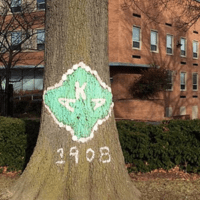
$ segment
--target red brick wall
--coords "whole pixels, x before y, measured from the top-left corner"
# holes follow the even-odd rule
[[[152,8],[152,2],[150,1],[141,0],[139,6],[145,10],[149,11],[149,15],[154,16],[157,23],[153,22],[134,5],[134,3],[125,5],[123,0],[109,0],[109,61],[119,63],[146,64],[146,65],[154,63],[157,65],[174,71],[173,91],[167,91],[158,98],[164,103],[152,103],[159,100],[151,101],[138,101],[115,102],[115,112],[116,116],[124,116],[127,118],[143,118],[145,119],[150,116],[156,119],[163,119],[166,107],[172,107],[173,115],[180,115],[180,107],[185,106],[186,108],[186,114],[192,115],[192,106],[199,106],[200,90],[199,80],[198,87],[198,91],[193,91],[192,86],[192,73],[197,72],[200,78],[200,58],[196,59],[193,59],[192,53],[192,41],[196,39],[199,43],[199,47],[198,49],[200,52],[200,19],[187,31],[181,30],[175,26],[177,18],[176,16],[181,12],[181,4],[173,5],[172,13],[165,9],[159,17],[155,17],[159,10],[159,8]],[[133,74],[138,74],[130,67],[120,67],[114,66],[110,68],[111,75],[113,78],[112,90],[114,100],[125,99],[130,99],[131,97],[127,88],[133,78]],[[136,50],[132,48],[132,25],[141,26],[141,50]],[[159,51],[156,53],[150,51],[150,31],[155,29],[158,33],[158,47]],[[174,55],[166,55],[166,34],[170,34],[174,36]],[[180,47],[175,46],[179,40],[180,42],[180,37],[185,37],[187,41],[187,45],[186,49],[187,53],[187,57],[180,57]],[[186,72],[187,74],[186,91],[180,91],[180,72]],[[134,18],[133,13],[140,14],[142,18],[135,17]],[[141,59],[132,58],[132,55],[139,55]],[[141,112],[137,113],[134,110],[136,105],[139,111]],[[166,25],[165,23],[172,23],[171,27]],[[187,62],[184,66],[181,62]],[[195,67],[193,63],[199,64]],[[182,96],[186,96],[186,98],[179,98]],[[188,20],[182,17],[181,20]],[[193,96],[198,96],[198,98],[193,98]],[[198,34],[193,33],[197,30]],[[200,114],[197,115],[200,119]],[[126,74],[132,74],[130,76]]]
[[[164,119],[164,114],[163,116],[164,110],[164,101],[162,100],[154,100],[150,101],[144,100],[126,100],[122,101],[118,101],[114,102],[114,108],[115,118],[133,119],[136,120],[150,120],[155,121]]]
[[[133,99],[133,95],[130,93],[129,88],[140,75],[138,74],[118,74],[113,77],[113,81],[111,86],[113,95],[114,107],[115,117],[117,118],[136,119],[151,120],[156,121],[154,120],[164,119],[164,102],[162,94],[156,99],[154,101],[153,99],[149,101],[147,100],[143,100]]]

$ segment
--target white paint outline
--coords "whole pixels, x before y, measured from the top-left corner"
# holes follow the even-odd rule
[[[114,103],[112,102],[107,116],[102,119],[98,119],[96,123],[93,127],[91,131],[90,136],[86,138],[82,138],[78,139],[76,135],[75,137],[74,130],[70,127],[72,126],[64,125],[61,121],[61,123],[59,122],[51,111],[49,107],[45,104],[44,99],[46,92],[53,89],[57,88],[61,86],[66,79],[67,81],[67,76],[71,74],[80,67],[95,76],[98,81],[103,88],[106,89],[112,94],[111,89],[110,87],[106,85],[106,83],[102,81],[98,74],[96,70],[91,70],[91,68],[83,63],[84,62],[80,62],[80,63],[73,65],[72,69],[68,69],[66,73],[64,74],[63,74],[62,78],[59,83],[57,83],[53,86],[47,88],[47,90],[44,90],[43,97],[43,102],[46,108],[50,113],[54,120],[59,126],[59,127],[63,127],[67,129],[66,130],[70,132],[72,136],[72,140],[75,141],[84,143],[90,140],[94,137],[94,131],[97,131],[98,129],[98,125],[100,125],[107,120],[111,115],[111,111],[114,106]]]
[[[87,148],[86,154],[86,158],[88,162],[92,162],[95,156],[95,154],[94,149],[93,151],[90,147],[88,150]],[[91,158],[88,158],[87,155],[89,152],[92,152],[92,154]]]

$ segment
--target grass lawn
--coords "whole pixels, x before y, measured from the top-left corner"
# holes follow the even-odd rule
[[[133,183],[141,192],[142,196],[141,200],[200,200],[200,175],[196,176],[197,175],[191,175],[184,173],[176,171],[170,173],[162,172],[157,171],[157,172],[152,173],[138,174],[129,174],[133,181]],[[4,191],[13,183],[19,178],[19,174],[11,177],[10,175],[1,174],[0,177],[0,194]]]
[[[135,186],[140,190],[142,195],[142,199],[140,200],[200,200],[200,179],[194,181],[186,180],[176,180],[156,179],[158,180],[138,181],[134,181]]]

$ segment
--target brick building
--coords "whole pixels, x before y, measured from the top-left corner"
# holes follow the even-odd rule
[[[43,90],[43,82],[44,60],[44,49],[45,33],[44,29],[45,7],[45,0],[0,0],[0,5],[1,12],[0,25],[0,74],[2,82],[1,86],[4,90],[5,86],[5,75],[6,69],[4,63],[8,64],[12,56],[15,57],[11,60],[10,79],[10,83],[13,84],[13,88],[15,92],[23,91],[30,90],[28,91],[37,90]]]
[[[192,21],[197,11],[196,7],[200,7],[199,1],[182,1],[181,6],[179,1],[176,3],[160,4],[158,0],[150,1],[141,0],[135,1],[113,0],[109,0],[109,50],[110,72],[112,80],[113,99],[115,104],[114,109],[116,118],[122,118],[140,120],[162,120],[173,116],[182,115],[189,115],[191,119],[200,118],[199,107],[200,90],[199,85],[200,65],[199,52],[200,30],[200,20]],[[148,70],[151,66],[151,64],[168,69],[169,79],[169,89],[163,92],[156,98],[145,100],[134,98],[129,91],[129,87],[134,81],[136,77],[140,76],[142,68]]]
[[[190,115],[190,118],[199,118],[199,78],[199,69],[200,65],[199,60],[200,22],[198,20],[184,27],[181,26],[197,13],[194,9],[190,9],[192,13],[182,15],[182,11],[185,9],[186,5],[177,0],[178,4],[174,4],[160,5],[158,0],[151,1],[139,0],[135,1],[119,0],[108,0],[109,22],[108,26],[109,40],[109,61],[110,73],[112,84],[113,99],[115,104],[114,109],[116,118],[120,118],[142,120],[160,120],[179,115]],[[12,69],[10,74],[12,83],[15,91],[38,90],[43,90],[44,50],[44,40],[45,36],[44,29],[44,24],[36,23],[30,27],[30,31],[34,34],[25,42],[20,45],[21,50],[20,54],[22,59],[17,62]],[[146,100],[134,98],[129,90],[135,79],[140,76],[142,70],[147,70],[153,65],[160,67],[166,67],[169,71],[169,77],[170,81],[168,90],[160,93],[158,97]],[[30,2],[33,15],[44,17],[45,11],[45,0],[12,0],[11,6],[7,14],[7,19],[10,19],[23,11],[25,2]],[[15,47],[23,41],[24,31],[19,27],[10,30],[8,36],[10,48]],[[195,5],[200,7],[199,1],[183,0],[183,2],[191,2],[191,7]],[[4,77],[5,70],[0,63],[0,76]],[[2,36],[2,26],[0,25],[1,31],[0,40],[1,46]],[[6,81],[2,81],[3,88]],[[5,50],[1,47],[1,53]],[[189,30],[185,29],[190,26]]]

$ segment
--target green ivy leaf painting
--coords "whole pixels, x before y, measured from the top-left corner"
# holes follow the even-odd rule
[[[104,83],[98,75],[96,71],[92,70],[82,62],[75,65],[64,74],[60,82],[52,87],[48,87],[44,92],[43,98],[45,106],[48,110],[56,123],[61,127],[65,127],[68,132],[69,130],[72,136],[72,140],[80,142],[86,142],[94,137],[94,131],[97,131],[99,125],[108,119],[111,114],[111,110],[113,106],[111,88]]]

